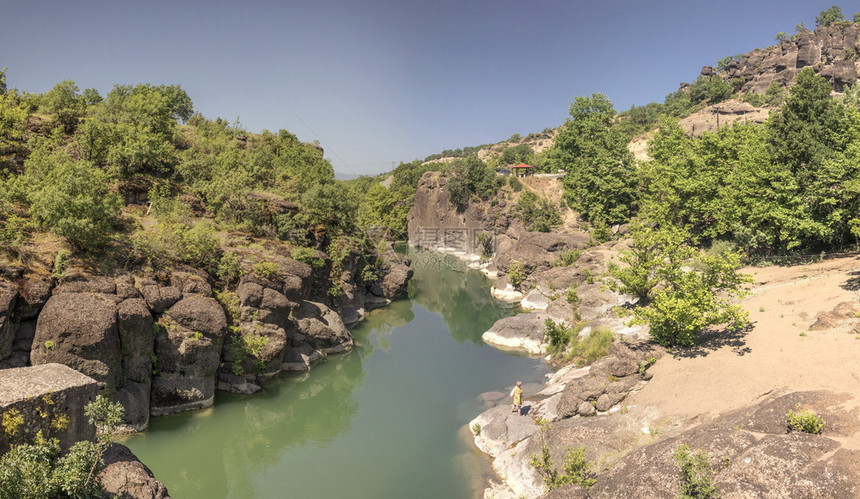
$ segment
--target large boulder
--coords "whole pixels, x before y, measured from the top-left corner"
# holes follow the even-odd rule
[[[18,294],[17,290],[9,283],[0,283],[0,361],[12,353],[13,345],[17,328],[13,321],[12,316],[13,311]]]
[[[314,347],[326,353],[336,353],[351,350],[355,344],[351,334],[344,324],[339,315],[322,303],[305,301],[295,310],[291,319],[295,325],[295,329],[301,334],[305,336]]]
[[[24,321],[36,318],[39,313],[51,295],[53,283],[49,277],[35,277],[35,276],[23,281],[21,286],[17,304],[15,310],[15,316],[17,321]]]
[[[104,452],[103,459],[105,466],[99,476],[107,497],[126,499],[169,499],[170,497],[165,486],[155,478],[151,471],[124,445],[113,443]]]
[[[214,299],[196,295],[191,295],[174,304],[159,320],[159,332],[156,336],[157,375],[153,378],[151,414],[161,415],[212,406],[215,386],[215,375],[220,362],[223,339],[226,333],[227,322],[223,309]]]
[[[397,264],[392,267],[384,277],[381,282],[379,291],[375,292],[378,296],[382,296],[389,300],[393,299],[399,295],[405,292],[409,281],[414,273],[410,266],[403,264]]]
[[[66,365],[98,381],[102,389],[112,392],[120,386],[122,377],[121,360],[121,347],[118,333],[116,307],[114,300],[109,296],[84,292],[66,292],[52,295],[39,316],[30,357],[32,365],[58,363]]]
[[[96,398],[99,387],[94,380],[60,363],[35,366],[0,370],[0,415],[7,416],[4,420],[10,422],[20,417],[21,425],[4,423],[4,431],[0,431],[0,456],[10,449],[10,445],[31,442],[38,431],[42,431],[44,436],[58,439],[62,449],[68,449],[74,442],[95,438],[95,428],[84,415],[84,407]]]

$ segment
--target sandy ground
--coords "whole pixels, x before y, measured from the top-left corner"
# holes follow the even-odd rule
[[[696,418],[707,419],[720,413],[754,403],[766,395],[809,390],[827,390],[837,394],[849,394],[843,409],[860,413],[860,318],[844,319],[833,328],[822,331],[809,330],[819,314],[831,311],[840,303],[847,302],[860,305],[860,257],[849,257],[800,266],[744,269],[755,278],[750,295],[742,303],[754,324],[750,331],[730,337],[716,338],[694,352],[683,352],[662,358],[653,368],[654,377],[642,390],[627,400],[628,405],[643,409],[656,409],[661,418]],[[860,434],[856,434],[843,444],[852,448],[860,448]]]

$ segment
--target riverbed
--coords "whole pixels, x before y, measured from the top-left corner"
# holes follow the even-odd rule
[[[465,269],[459,260],[434,254],[413,254],[415,274],[406,297],[372,313],[352,330],[358,347],[346,354],[331,356],[304,375],[283,375],[266,384],[261,392],[250,396],[218,393],[214,408],[153,419],[148,430],[124,441],[176,498],[403,498],[472,498],[481,492],[489,471],[488,460],[464,437],[466,424],[488,406],[481,393],[507,390],[517,379],[529,383],[543,382],[548,369],[541,360],[504,353],[482,343],[480,335],[496,321],[517,311],[490,297],[490,284],[480,272]]]

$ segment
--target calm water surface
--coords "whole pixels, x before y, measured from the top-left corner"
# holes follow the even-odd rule
[[[482,343],[480,335],[498,319],[515,313],[490,297],[488,281],[477,271],[463,271],[458,261],[413,254],[416,271],[407,297],[372,313],[352,331],[359,346],[348,354],[332,356],[305,375],[280,377],[268,383],[258,395],[246,396],[218,393],[213,409],[153,419],[149,430],[124,442],[147,464],[175,498],[430,498],[471,498],[476,494],[489,463],[464,436],[464,425],[485,408],[479,394],[511,385],[515,381],[540,382],[547,370],[537,360],[505,354]]]

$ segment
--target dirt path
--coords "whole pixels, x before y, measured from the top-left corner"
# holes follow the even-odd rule
[[[860,257],[850,257],[801,266],[745,269],[755,277],[751,295],[742,302],[755,325],[750,332],[731,338],[720,338],[693,355],[664,357],[653,368],[654,377],[643,390],[628,399],[628,404],[640,408],[653,407],[665,418],[688,418],[700,416],[705,420],[722,412],[751,404],[767,394],[821,389],[852,396],[845,405],[846,409],[860,412],[860,320],[855,315],[837,322],[828,330],[809,330],[819,315],[831,311],[841,303],[847,302],[860,311],[860,289],[854,284],[860,273]],[[860,435],[855,434],[846,445],[860,449]]]

